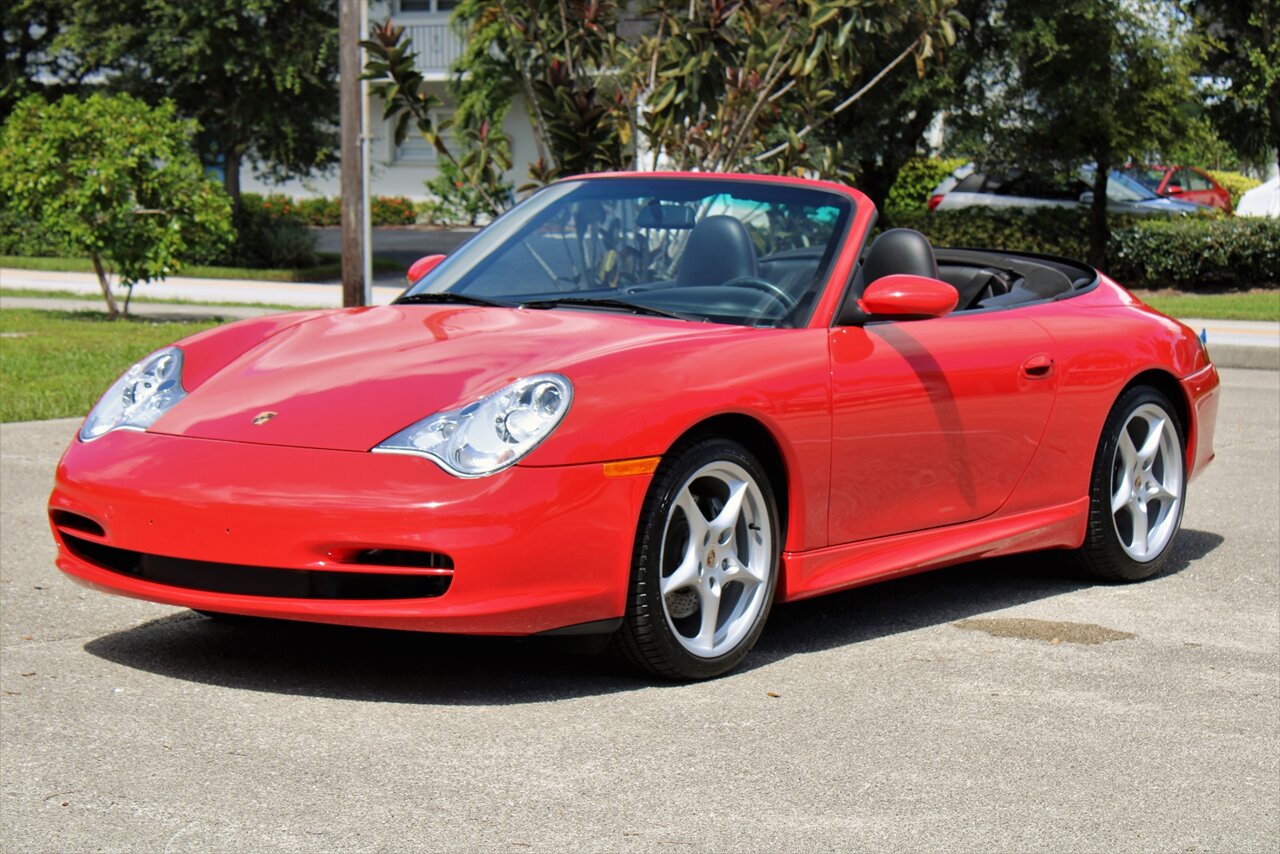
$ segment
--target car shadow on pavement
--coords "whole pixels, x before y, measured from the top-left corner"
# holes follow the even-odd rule
[[[640,676],[610,656],[587,654],[566,640],[469,637],[269,621],[224,622],[184,611],[86,642],[84,650],[101,659],[163,676],[237,689],[338,699],[421,704],[495,705],[540,702],[672,685]],[[765,666],[783,659],[937,625],[1070,592],[1091,585],[1074,570],[1065,552],[1038,553],[974,562],[775,608],[760,642],[737,673]],[[1215,548],[1224,538],[1208,532],[1183,530],[1163,579],[1177,573]]]
[[[776,607],[761,640],[744,665],[748,668],[762,666],[798,653],[819,651],[932,626],[945,624],[1086,588],[1096,584],[1076,567],[1069,551],[1042,551],[974,562]],[[1158,583],[1183,571],[1193,562],[1212,552],[1225,539],[1216,533],[1183,529],[1174,545],[1174,552],[1160,575],[1145,583]]]

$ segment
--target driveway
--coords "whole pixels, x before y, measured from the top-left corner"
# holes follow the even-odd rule
[[[546,642],[413,635],[310,626],[228,626],[182,610],[90,592],[57,574],[43,509],[57,455],[76,427],[72,420],[0,426],[0,690],[0,849],[7,851],[317,851],[382,850],[533,851],[1274,851],[1280,834],[1280,543],[1280,383],[1275,372],[1226,370],[1215,465],[1194,484],[1172,569],[1150,583],[1101,587],[1079,581],[1055,554],[970,564],[776,609],[760,644],[742,671],[705,684],[671,685],[645,681],[611,662]]]

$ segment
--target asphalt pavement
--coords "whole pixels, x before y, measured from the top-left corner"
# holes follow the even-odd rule
[[[740,671],[709,683],[672,685],[645,680],[605,658],[587,656],[546,641],[444,637],[299,625],[226,625],[184,610],[105,595],[76,586],[56,572],[44,508],[56,459],[77,426],[74,420],[0,425],[0,851],[48,851],[972,851],[1275,852],[1280,830],[1280,374],[1226,369],[1215,464],[1194,484],[1171,568],[1150,582],[1125,586],[1092,585],[1077,578],[1056,554],[1038,554],[971,564],[777,608],[758,647]]]

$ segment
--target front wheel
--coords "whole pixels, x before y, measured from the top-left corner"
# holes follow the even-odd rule
[[[776,588],[781,542],[776,504],[768,478],[757,459],[739,444],[722,438],[705,438],[675,446],[656,473],[640,514],[626,614],[615,644],[625,658],[657,675],[678,679],[702,679],[719,675],[737,666],[756,642],[767,619]]]
[[[1103,429],[1092,474],[1090,511],[1086,541],[1077,554],[1084,568],[1100,580],[1115,582],[1144,580],[1156,574],[1167,560],[1182,518],[1185,490],[1185,442],[1179,421],[1168,399],[1154,388],[1139,386],[1124,393],[1114,406]]]

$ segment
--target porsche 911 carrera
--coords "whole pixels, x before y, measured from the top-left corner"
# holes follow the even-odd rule
[[[606,635],[615,651],[650,673],[674,679],[712,678],[737,666],[760,637],[773,605],[980,558],[1046,549],[1070,550],[1094,578],[1120,583],[1154,576],[1170,558],[1192,479],[1211,461],[1219,379],[1193,330],[1147,307],[1106,275],[1076,261],[993,250],[935,248],[915,230],[875,230],[876,208],[861,192],[839,184],[784,177],[646,173],[584,176],[554,183],[517,205],[448,256],[428,256],[413,266],[410,287],[390,305],[277,314],[207,330],[149,355],[127,370],[92,409],[60,461],[48,509],[62,572],[97,590],[221,614],[446,633]]]

